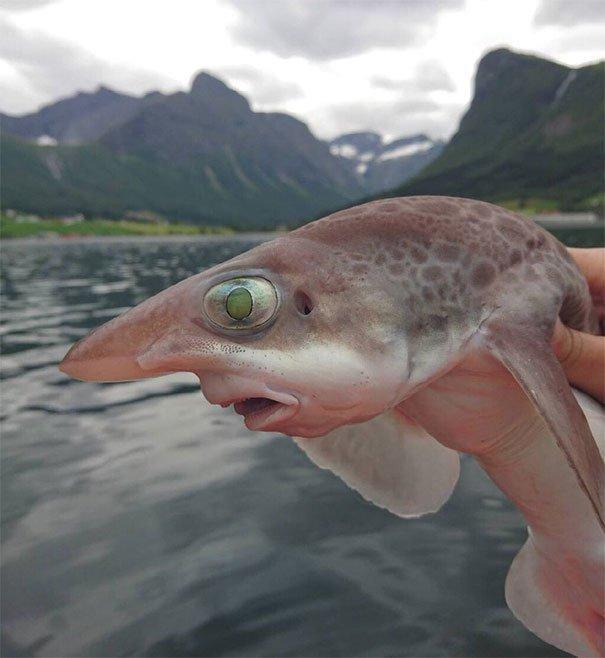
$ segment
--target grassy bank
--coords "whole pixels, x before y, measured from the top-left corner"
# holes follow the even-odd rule
[[[503,207],[515,212],[527,215],[538,215],[544,213],[589,212],[601,215],[605,206],[605,193],[599,193],[576,203],[570,207],[563,206],[556,200],[534,197],[523,199],[514,199],[496,200],[492,202]]]
[[[224,234],[234,233],[232,229],[221,227],[213,227],[197,226],[181,223],[161,224],[145,223],[123,220],[92,219],[73,223],[68,223],[55,219],[41,219],[34,221],[27,221],[0,215],[0,235],[1,239],[38,237],[42,238],[88,236],[152,236],[175,235]]]
[[[43,238],[93,236],[157,236],[180,235],[220,234],[227,235],[235,233],[234,229],[223,227],[201,227],[182,223],[160,224],[148,224],[124,220],[107,220],[103,219],[85,220],[71,224],[55,219],[40,219],[36,221],[20,221],[0,214],[0,235],[1,239],[20,238]],[[605,237],[603,224],[591,226],[574,226],[548,227],[549,231],[565,244],[571,246],[595,247],[604,245]]]

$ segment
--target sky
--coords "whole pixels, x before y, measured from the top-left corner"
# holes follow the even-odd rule
[[[316,135],[325,139],[350,131],[374,130],[391,138],[420,132],[447,139],[454,131],[471,98],[474,72],[483,53],[500,46],[544,56],[573,67],[605,58],[605,2],[601,0],[0,0],[0,111],[19,115],[80,91],[92,91],[100,85],[138,96],[152,90],[173,92],[187,89],[195,73],[206,69],[248,97],[255,111],[284,111],[305,121]]]

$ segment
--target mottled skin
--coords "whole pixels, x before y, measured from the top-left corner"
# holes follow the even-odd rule
[[[203,392],[210,402],[224,405],[245,398],[264,397],[281,403],[263,412],[246,414],[247,427],[304,437],[297,442],[319,465],[332,469],[367,498],[404,516],[433,511],[448,497],[457,477],[456,451],[471,453],[520,509],[531,528],[531,537],[515,561],[507,582],[507,598],[516,615],[542,638],[578,655],[603,654],[603,603],[602,460],[589,428],[548,345],[557,316],[574,329],[597,330],[586,283],[561,244],[535,224],[501,208],[477,201],[440,197],[411,197],[373,202],[331,215],[173,286],[107,324],[72,348],[61,367],[70,375],[86,380],[115,381],[186,370],[199,376]],[[216,283],[239,276],[263,276],[275,285],[280,301],[274,320],[260,330],[219,330],[203,314],[202,299]],[[412,460],[414,469],[396,469],[397,459]],[[410,492],[397,481],[397,472],[410,479]],[[302,312],[300,299],[311,300],[312,312]],[[388,443],[380,443],[380,433],[389,436]]]
[[[451,317],[451,310],[460,312],[460,305],[473,301],[475,317],[483,317],[485,307],[492,310],[503,302],[511,309],[511,298],[517,297],[521,302],[515,310],[522,317],[529,317],[551,329],[558,311],[564,323],[579,330],[596,332],[596,321],[586,283],[561,243],[533,222],[497,206],[478,201],[445,197],[407,197],[374,202],[342,211],[303,227],[292,234],[333,246],[339,262],[352,278],[363,278],[370,270],[392,282],[399,282],[404,290],[402,299],[414,313],[407,317],[426,316],[431,312]]]

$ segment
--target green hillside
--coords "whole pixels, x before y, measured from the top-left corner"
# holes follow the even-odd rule
[[[602,62],[575,70],[540,58],[500,49],[487,54],[480,63],[476,76],[474,98],[455,135],[439,157],[416,177],[392,191],[390,195],[435,194],[474,197],[498,201],[510,200],[551,199],[561,208],[576,206],[603,190],[603,151],[604,66]]]
[[[46,216],[83,213],[88,217],[120,218],[130,211],[151,211],[169,218],[204,225],[257,229],[296,225],[333,210],[359,202],[368,189],[348,159],[332,155],[328,144],[317,139],[303,122],[285,114],[253,112],[246,98],[206,72],[196,76],[189,91],[166,95],[154,92],[138,99],[103,88],[60,101],[24,117],[2,116],[0,185],[2,208]],[[603,190],[603,153],[604,63],[573,69],[541,58],[500,49],[488,53],[478,65],[473,100],[453,138],[434,161],[413,178],[385,195],[435,194],[474,197],[520,207],[526,205],[565,209],[598,204]],[[388,172],[380,169],[377,176],[388,177]],[[388,166],[401,164],[387,159]]]
[[[27,212],[53,216],[81,212],[90,216],[122,217],[129,210],[150,209],[167,217],[208,225],[225,225],[237,228],[263,228],[283,224],[293,224],[315,215],[324,208],[331,208],[349,202],[349,198],[328,186],[315,185],[313,194],[295,181],[272,180],[259,169],[237,164],[237,156],[227,152],[222,157],[178,167],[168,167],[161,160],[129,154],[118,154],[99,144],[72,146],[41,147],[4,135],[0,142],[2,153],[1,183],[3,207]]]
[[[263,228],[297,224],[335,207],[346,205],[362,194],[359,182],[343,163],[331,155],[327,145],[314,137],[305,124],[285,114],[253,112],[245,98],[212,76],[202,73],[195,78],[190,92],[145,97],[137,106],[110,106],[112,113],[107,117],[107,91],[76,98],[28,117],[3,119],[1,184],[3,207],[43,215],[80,212],[94,216],[119,217],[128,211],[151,210],[167,217],[208,225],[224,225],[240,228]],[[105,132],[92,142],[61,142],[62,134],[92,134],[91,125],[103,115]],[[58,145],[42,146],[36,141],[47,128],[60,139]]]

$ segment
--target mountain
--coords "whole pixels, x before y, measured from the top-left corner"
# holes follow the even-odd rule
[[[395,187],[413,176],[435,159],[443,149],[444,143],[439,140],[433,140],[423,134],[415,135],[385,142],[382,136],[374,132],[356,132],[341,135],[330,142],[330,150],[332,154],[348,161],[351,168],[360,178],[365,189],[371,194]]]
[[[298,223],[331,209],[350,203],[364,193],[361,183],[347,165],[331,154],[327,144],[315,138],[304,123],[286,114],[253,112],[246,98],[206,72],[196,76],[189,91],[164,96],[156,92],[141,98],[124,95],[102,88],[91,94],[80,94],[43,108],[40,112],[23,117],[2,116],[2,186],[4,207],[42,214],[83,212],[89,215],[120,216],[130,210],[150,210],[171,218],[252,228]]]
[[[498,49],[486,54],[479,63],[475,78],[474,97],[455,134],[439,156],[417,176],[392,191],[389,195],[440,194],[473,197],[498,201],[515,200],[522,202],[532,198],[549,199],[558,202],[562,207],[575,205],[602,192],[604,139],[603,128],[604,84],[604,62],[575,69],[534,56]]]
[[[140,98],[103,88],[72,96],[21,117],[1,115],[1,171],[2,207],[45,215],[84,213],[89,216],[121,217],[129,211],[151,211],[171,219],[252,228],[293,225],[371,195],[446,194],[522,203],[550,199],[561,207],[579,207],[602,193],[604,140],[602,109],[604,105],[603,62],[574,69],[537,57],[500,49],[485,54],[476,71],[474,99],[450,142],[446,146],[421,134],[386,142],[377,132],[343,134],[328,144],[317,139],[304,123],[286,114],[253,112],[246,98],[206,72],[196,76],[189,91],[165,95],[155,91]]]
[[[0,119],[4,132],[29,140],[51,143],[78,144],[96,140],[111,128],[128,120],[145,104],[159,99],[163,96],[156,92],[142,98],[121,94],[102,86],[92,93],[84,92],[44,107],[40,111],[23,116],[15,117],[0,113]]]

